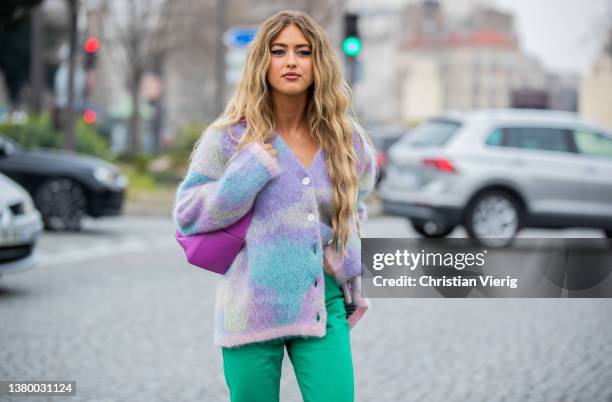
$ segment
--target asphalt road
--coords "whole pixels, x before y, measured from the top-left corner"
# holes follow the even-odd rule
[[[187,265],[173,238],[173,226],[170,218],[125,216],[120,218],[86,221],[82,234],[45,233],[40,242],[40,264],[32,270],[0,278],[0,380],[76,380],[77,397],[0,397],[1,401],[229,401],[223,375],[220,351],[212,343],[213,296],[217,277]],[[373,299],[371,310],[351,332],[356,381],[356,401],[483,401],[612,402],[612,299]],[[405,221],[387,217],[371,218],[363,229],[366,237],[401,237],[413,234]],[[301,401],[290,361],[284,357],[280,401]],[[598,236],[594,231],[553,232],[560,236]],[[551,232],[531,232],[525,235],[550,236]],[[453,235],[462,236],[459,229]]]

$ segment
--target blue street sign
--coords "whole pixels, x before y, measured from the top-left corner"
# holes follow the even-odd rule
[[[255,36],[257,31],[258,27],[246,26],[235,26],[230,28],[224,33],[223,38],[224,42],[228,48],[240,48],[248,46]]]

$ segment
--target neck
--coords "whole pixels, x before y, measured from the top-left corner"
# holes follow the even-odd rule
[[[305,111],[307,99],[307,93],[305,92],[295,95],[287,95],[274,91],[272,96],[275,114],[275,120],[277,132],[285,134],[283,136],[300,136],[300,134],[307,126],[305,118]]]

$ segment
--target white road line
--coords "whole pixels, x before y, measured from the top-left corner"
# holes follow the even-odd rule
[[[55,252],[49,252],[41,251],[38,261],[38,266],[52,266],[114,256],[123,254],[146,251],[152,248],[167,247],[178,247],[178,244],[172,242],[170,238],[166,237],[148,238],[130,237],[126,237],[119,240],[110,241],[88,247],[74,248],[70,250]]]

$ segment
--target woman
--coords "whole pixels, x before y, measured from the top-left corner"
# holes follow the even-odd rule
[[[205,132],[192,153],[189,172],[178,189],[174,217],[180,231],[185,234],[213,231],[235,223],[253,207],[253,213],[246,237],[246,244],[222,279],[216,294],[214,343],[222,349],[224,372],[232,401],[278,401],[282,359],[287,348],[304,401],[353,401],[354,385],[349,332],[369,307],[369,301],[361,296],[360,219],[367,218],[363,200],[373,187],[377,172],[371,140],[349,115],[350,91],[342,77],[340,64],[325,31],[303,12],[285,11],[268,18],[260,27],[249,50],[242,78],[224,112]]]

